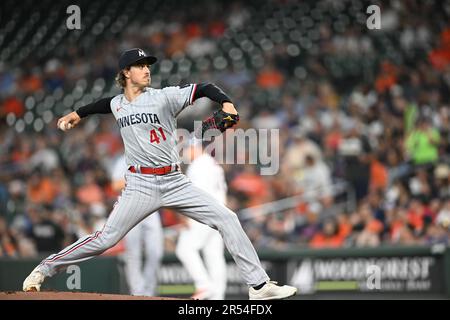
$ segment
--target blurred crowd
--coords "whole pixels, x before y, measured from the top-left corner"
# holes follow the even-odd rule
[[[166,76],[167,63],[155,66],[153,88],[183,82],[215,82],[232,97],[241,116],[240,128],[279,129],[280,171],[275,175],[261,176],[257,165],[224,165],[229,189],[228,206],[235,211],[298,195],[302,198],[291,208],[262,213],[255,210],[251,219],[242,220],[245,230],[257,248],[311,247],[315,248],[394,245],[448,245],[450,238],[450,45],[449,8],[432,2],[412,1],[384,1],[380,3],[383,17],[381,31],[365,30],[365,24],[349,24],[343,27],[324,20],[317,25],[317,38],[310,51],[281,40],[260,53],[263,63],[231,63],[221,66],[219,60],[187,75]],[[80,79],[114,78],[119,51],[129,47],[148,47],[158,56],[173,60],[182,53],[193,59],[218,51],[222,40],[232,31],[237,33],[249,25],[261,23],[253,20],[255,12],[243,2],[219,3],[208,10],[174,12],[168,20],[158,20],[143,27],[132,24],[116,38],[93,44],[90,50],[71,44],[59,55],[43,62],[27,61],[15,70],[2,63],[0,70],[0,257],[28,257],[56,251],[102,226],[118,195],[111,188],[111,169],[123,150],[118,128],[112,116],[91,117],[75,130],[63,133],[56,129],[56,117],[37,133],[32,127],[21,130],[7,124],[7,116],[22,117],[27,111],[25,96],[39,92],[49,94],[59,90],[71,90]],[[171,211],[161,213],[165,227],[173,227],[178,221]],[[268,1],[275,7],[296,6],[296,1]],[[334,192],[336,183],[344,183],[346,192]],[[394,45],[379,45],[394,35]],[[326,6],[330,1],[318,1],[319,6]],[[173,248],[169,240],[166,250]]]

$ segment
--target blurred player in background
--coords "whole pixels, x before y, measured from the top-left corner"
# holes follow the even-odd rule
[[[146,218],[132,229],[124,238],[125,254],[124,252],[125,273],[129,289],[131,295],[154,296],[157,284],[157,271],[161,263],[164,249],[163,238],[163,232],[159,212],[155,212]],[[113,189],[119,193],[124,189],[126,182],[124,176],[128,168],[126,164],[125,156],[121,155],[115,162],[111,177]]]
[[[207,226],[189,218],[185,218],[185,224],[179,235],[176,250],[177,256],[194,280],[195,292],[192,298],[203,300],[207,299],[216,300],[223,300],[225,296],[226,282],[226,263],[224,255],[224,244],[219,232]],[[191,149],[191,158],[193,161],[187,169],[186,174],[193,184],[207,192],[222,204],[226,204],[226,197],[227,187],[224,175],[224,170],[215,160],[211,155],[203,152],[202,146],[202,142],[193,142]],[[200,251],[202,252],[204,261],[200,255]]]

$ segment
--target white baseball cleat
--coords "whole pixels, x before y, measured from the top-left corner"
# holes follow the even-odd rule
[[[297,293],[297,288],[290,286],[285,285],[281,286],[277,285],[277,282],[273,281],[268,281],[263,287],[258,290],[254,289],[253,287],[249,288],[249,300],[267,300],[284,299],[293,296]]]
[[[36,267],[24,281],[23,284],[23,291],[27,292],[32,291],[40,291],[41,284],[42,284],[45,278],[45,276],[42,272],[38,270],[38,267]]]

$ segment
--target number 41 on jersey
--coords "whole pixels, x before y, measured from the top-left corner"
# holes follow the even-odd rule
[[[164,142],[166,140],[166,136],[165,136],[164,132],[160,126],[157,130],[154,129],[153,128],[150,132],[150,142],[153,143],[159,144],[160,142],[160,137],[158,136],[162,136],[161,137]],[[159,135],[157,131],[158,130],[159,131]]]

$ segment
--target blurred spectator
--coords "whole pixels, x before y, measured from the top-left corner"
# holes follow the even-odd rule
[[[243,28],[250,17],[250,12],[249,14],[247,7],[241,3],[237,1],[233,1],[231,5],[230,12],[228,16],[228,25],[229,25],[231,29],[238,29]]]
[[[18,257],[24,258],[37,257],[38,255],[35,242],[20,232],[16,232],[15,234],[16,242],[17,240]],[[12,229],[10,230],[13,232],[16,230]]]
[[[317,88],[317,92],[318,102],[322,108],[326,108],[332,110],[337,108],[339,100],[339,98],[335,91],[333,86],[328,82],[324,82],[319,84]]]
[[[305,219],[301,219],[301,223],[296,228],[296,237],[298,233],[298,238],[294,239],[295,242],[301,245],[308,244],[311,240],[321,229],[320,221],[319,217],[321,208],[320,205],[314,203],[310,203],[307,207],[306,211],[303,215]]]
[[[17,85],[16,80],[13,74],[13,72],[5,70],[5,66],[3,62],[4,61],[0,61],[0,98],[10,95],[15,93],[17,89]]]
[[[370,189],[374,190],[383,191],[387,188],[388,184],[388,171],[386,166],[380,161],[381,156],[377,154],[372,154],[370,165]]]
[[[388,61],[384,61],[381,65],[381,68],[380,73],[377,78],[375,84],[375,89],[376,87],[378,93],[382,94],[388,90],[397,83],[397,69],[393,64]]]
[[[34,68],[25,70],[25,74],[22,79],[20,83],[20,87],[23,91],[24,93],[28,93],[28,94],[36,92],[41,89],[43,88],[42,78],[41,71],[39,68],[35,67]]]
[[[208,29],[209,35],[213,37],[214,38],[221,38],[223,35],[225,31],[225,25],[222,21],[218,20],[211,22],[208,27]]]
[[[429,182],[429,177],[427,172],[424,168],[420,168],[416,170],[414,177],[413,175],[409,180],[409,188],[411,195],[422,200],[422,201],[426,202],[430,201],[433,194],[432,188]]]
[[[338,234],[341,238],[346,239],[350,236],[353,227],[350,221],[348,214],[343,212],[337,215],[338,230]]]
[[[58,59],[52,59],[48,61],[47,60],[44,71],[44,78],[45,76],[44,84],[48,91],[51,92],[58,88],[63,87],[64,81],[64,72],[65,72],[63,67]]]
[[[269,112],[265,110],[261,111],[259,114],[253,118],[252,122],[252,126],[257,129],[277,129],[281,127],[281,123],[279,119],[272,113]]]
[[[313,157],[318,161],[322,161],[322,154],[320,149],[318,145],[309,139],[307,137],[305,131],[298,127],[292,130],[293,139],[292,144],[287,147],[286,153],[283,158],[283,170],[290,172],[291,177],[292,176],[300,175],[299,170],[304,168],[306,160],[306,156],[309,155]]]
[[[345,136],[340,145],[338,150],[339,156],[343,157],[345,164],[345,179],[351,183],[356,193],[357,200],[360,200],[366,196],[368,192],[370,173],[370,160],[369,155],[371,148],[368,140],[366,136],[361,133],[360,125],[355,125]]]
[[[437,225],[432,224],[428,226],[423,243],[424,244],[430,246],[438,244],[445,245],[447,246],[449,243],[448,229],[443,226],[439,224]]]
[[[359,214],[361,217],[362,229],[355,239],[356,246],[369,246],[373,247],[378,246],[381,242],[380,234],[383,232],[384,227],[381,221],[375,218],[368,204],[362,204],[359,210]]]
[[[435,218],[433,212],[430,211],[429,207],[425,205],[418,199],[413,199],[410,204],[407,214],[407,222],[410,227],[416,236],[420,236],[425,232],[426,226],[430,224]]]
[[[102,190],[96,182],[93,172],[90,171],[85,174],[84,179],[85,177],[85,183],[79,187],[76,194],[79,201],[84,204],[89,204],[102,203],[104,199]]]
[[[325,163],[319,161],[312,155],[306,153],[305,160],[305,166],[302,172],[302,176],[297,182],[297,193],[303,193],[305,200],[309,201],[320,200],[323,204],[327,206],[331,205],[333,198],[332,189],[331,191],[332,182],[329,170]]]
[[[245,197],[246,201],[244,202],[246,207],[251,207],[269,201],[270,192],[269,191],[269,185],[261,176],[256,173],[256,169],[254,165],[248,164],[244,166],[244,170],[231,181],[230,188],[235,192],[239,192]]]
[[[326,156],[331,158],[336,156],[337,150],[338,150],[343,138],[343,135],[342,130],[340,124],[338,120],[335,120],[330,130],[328,130],[324,139],[324,147]]]
[[[285,249],[287,246],[289,235],[295,230],[294,212],[288,211],[289,212],[281,213],[277,214],[277,213],[269,215],[266,220],[265,227],[265,233],[267,237],[271,239],[268,245],[273,248],[278,249]]]
[[[28,215],[32,223],[32,225],[29,236],[33,239],[36,244],[37,251],[41,254],[50,252],[54,252],[62,249],[64,244],[64,240],[65,236],[62,228],[51,219],[51,214],[48,210],[43,207],[30,207],[28,211]]]
[[[344,238],[339,234],[339,230],[336,221],[333,219],[328,219],[323,223],[322,230],[315,234],[309,243],[312,248],[337,248],[343,246],[344,242]]]
[[[100,123],[100,131],[95,135],[94,140],[93,138],[96,148],[96,153],[100,153],[101,156],[113,156],[118,153],[123,151],[123,147],[120,136],[110,127],[115,126],[115,121],[104,121]]]
[[[406,149],[412,160],[414,164],[419,165],[423,165],[427,164],[434,163],[438,160],[438,148],[440,140],[440,134],[438,130],[432,127],[428,119],[424,118],[420,118],[418,122],[417,128],[410,133],[406,140]]]
[[[173,25],[172,23],[171,33],[168,45],[167,44],[166,52],[167,56],[171,57],[176,54],[184,52],[187,42],[187,38],[183,31],[181,27],[178,23],[174,23]]]
[[[267,89],[274,89],[278,88],[283,85],[284,81],[284,76],[270,64],[264,66],[258,75],[256,80],[258,85],[262,88]]]
[[[17,257],[18,255],[17,243],[10,230],[8,230],[6,222],[4,218],[0,215],[0,257]]]
[[[50,205],[53,201],[56,195],[56,188],[54,184],[50,178],[42,173],[40,169],[35,169],[32,173],[28,181],[27,192],[27,197],[30,202],[35,204]]]
[[[10,181],[8,188],[8,197],[5,202],[5,207],[4,216],[8,224],[12,222],[15,216],[24,213],[26,204],[25,201],[26,197],[26,186],[24,182],[18,179]]]
[[[7,98],[1,103],[0,104],[0,119],[5,117],[9,114],[13,114],[17,117],[19,118],[23,116],[25,112],[25,108],[23,103],[18,97],[14,96],[11,96]]]
[[[248,85],[252,80],[250,73],[249,75],[249,70],[242,68],[241,70],[234,65],[228,68],[226,72],[222,75],[221,76],[221,81],[224,85],[226,87],[231,89],[240,88],[242,89],[242,87]]]
[[[450,231],[450,200],[447,200],[444,204],[442,208],[439,212],[436,218],[436,224],[437,224],[441,226],[448,231]]]
[[[438,70],[443,70],[450,62],[450,28],[447,28],[443,30],[440,36],[439,41],[439,46],[430,52],[429,57],[431,64]]]
[[[59,159],[57,153],[52,149],[48,147],[46,142],[43,137],[38,137],[35,143],[36,143],[35,148],[35,152],[31,156],[29,160],[31,167],[34,169],[42,170],[44,172],[48,172],[59,167]]]

